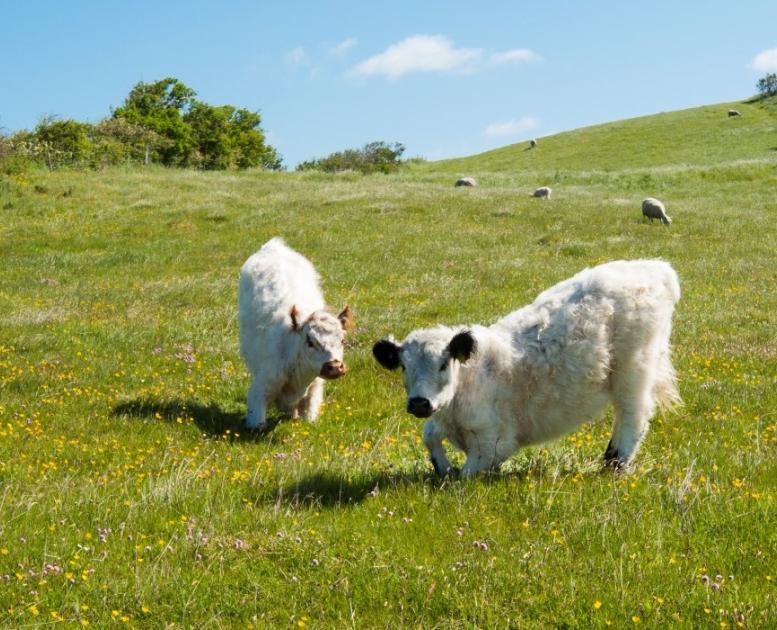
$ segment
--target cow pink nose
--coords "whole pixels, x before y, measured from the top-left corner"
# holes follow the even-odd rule
[[[326,379],[335,379],[344,375],[347,371],[347,366],[342,361],[336,360],[332,360],[327,362],[322,366],[320,376]]]

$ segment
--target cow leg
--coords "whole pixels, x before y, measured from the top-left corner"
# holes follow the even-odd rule
[[[316,377],[308,387],[304,395],[297,406],[296,410],[305,420],[313,421],[317,419],[319,414],[319,410],[323,400],[324,388],[324,383],[323,379]]]
[[[430,420],[425,423],[423,431],[423,441],[429,452],[430,456],[430,460],[433,465],[437,475],[443,477],[449,475],[455,471],[449,461],[442,445],[442,440],[445,436],[444,432],[434,420]]]
[[[462,477],[466,478],[474,476],[481,472],[489,470],[496,470],[499,465],[495,458],[484,453],[478,449],[473,449],[467,454],[467,458],[461,472]]]
[[[462,477],[470,477],[487,470],[496,470],[504,459],[508,456],[511,451],[504,452],[504,448],[508,446],[505,442],[500,449],[500,441],[496,434],[486,433],[480,433],[472,436],[467,442],[467,458],[462,469]]]
[[[627,467],[635,455],[648,429],[650,420],[655,410],[655,401],[653,396],[654,378],[654,367],[652,361],[645,361],[645,357],[640,357],[625,369],[623,367],[613,375],[612,381],[614,414],[613,433],[604,456],[606,463],[617,468]]]
[[[267,404],[264,385],[258,377],[254,377],[247,396],[247,406],[248,410],[246,420],[246,427],[249,429],[264,429],[266,426],[266,406]]]

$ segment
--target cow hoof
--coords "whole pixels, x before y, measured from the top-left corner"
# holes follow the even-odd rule
[[[459,469],[455,467],[450,465],[443,467],[433,460],[431,460],[432,465],[433,463],[434,470],[437,476],[441,478],[456,477],[459,475]]]
[[[611,439],[604,454],[604,461],[606,466],[619,470],[623,469],[626,465],[626,462],[619,455],[617,448],[615,448]]]
[[[605,459],[605,466],[610,468],[617,472],[626,471],[628,467],[628,463],[626,461],[616,457],[617,458]]]

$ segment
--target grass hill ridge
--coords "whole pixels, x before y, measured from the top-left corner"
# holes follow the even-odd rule
[[[702,167],[739,161],[777,160],[777,96],[767,99],[715,104],[649,115],[585,127],[540,138],[535,149],[530,148],[528,140],[467,157],[430,162],[417,167],[419,171],[463,174],[482,173],[505,173],[518,171],[551,172],[558,170],[589,171],[605,171],[672,166]],[[742,113],[741,117],[728,117],[728,109],[735,109]]]

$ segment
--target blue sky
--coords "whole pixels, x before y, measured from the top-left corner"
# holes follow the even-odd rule
[[[530,138],[601,122],[710,103],[740,99],[753,93],[755,81],[769,71],[777,71],[777,1],[642,2],[490,2],[424,1],[251,2],[147,1],[121,2],[0,0],[0,125],[8,130],[34,127],[43,114],[96,122],[120,104],[134,84],[173,75],[197,91],[199,98],[212,104],[230,104],[260,111],[270,142],[279,149],[290,168],[300,161],[375,140],[404,143],[407,155],[434,159],[471,154]]]

